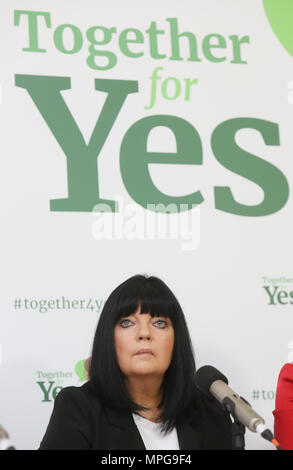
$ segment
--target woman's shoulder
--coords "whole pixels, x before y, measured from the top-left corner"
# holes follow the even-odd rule
[[[90,382],[87,382],[81,386],[70,386],[62,388],[56,397],[55,401],[56,405],[62,406],[66,405],[67,407],[70,406],[79,407],[83,409],[92,409],[93,407],[96,409],[101,409],[102,405]]]
[[[291,362],[292,363],[287,363],[283,365],[280,371],[279,376],[279,380],[293,380],[293,363]]]
[[[283,366],[279,374],[276,391],[275,406],[275,410],[273,413],[276,418],[278,413],[286,411],[287,413],[290,409],[291,417],[292,420],[293,404],[292,400],[293,392],[293,363],[288,363]]]
[[[53,409],[47,429],[40,445],[40,449],[48,450],[55,449],[89,449],[91,446],[92,436],[96,427],[96,423],[100,416],[101,406],[99,399],[93,392],[89,383],[79,386],[70,386],[62,388],[55,399]]]

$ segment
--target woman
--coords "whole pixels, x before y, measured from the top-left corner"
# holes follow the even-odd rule
[[[89,376],[89,381],[81,387],[68,387],[61,390],[55,400],[53,412],[46,432],[39,449],[94,449],[98,450],[173,449],[231,449],[232,441],[229,416],[213,398],[205,398],[195,387],[195,365],[191,342],[183,312],[175,296],[162,280],[155,277],[136,275],[125,281],[114,290],[106,302],[100,317],[94,338]]]
[[[279,375],[276,393],[275,409],[273,412],[275,418],[274,427],[274,434],[283,449],[288,450],[293,450],[293,363],[287,363],[282,368]]]

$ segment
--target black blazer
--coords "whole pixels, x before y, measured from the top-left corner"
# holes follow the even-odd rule
[[[80,387],[67,387],[61,390],[55,399],[54,408],[46,432],[40,445],[39,450],[146,450],[144,443],[130,411],[121,409],[103,407],[97,396],[91,390],[91,386],[89,381]],[[200,393],[196,391],[196,405],[192,405],[186,414],[176,421],[176,426],[180,450],[209,450],[232,449],[231,422],[229,415],[222,408],[214,398],[206,398]]]

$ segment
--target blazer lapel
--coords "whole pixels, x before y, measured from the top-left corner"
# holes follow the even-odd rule
[[[134,421],[131,413],[127,410],[123,410],[112,408],[105,408],[105,412],[108,420],[112,427],[111,440],[111,448],[119,450],[123,449],[128,450],[146,450],[145,446],[138,429]],[[180,451],[181,450],[200,450],[200,434],[193,424],[191,420],[177,422],[176,426]]]
[[[146,450],[145,446],[138,429],[134,421],[131,413],[127,410],[112,408],[105,408],[105,412],[108,422],[112,425],[111,442],[111,449],[124,450]]]

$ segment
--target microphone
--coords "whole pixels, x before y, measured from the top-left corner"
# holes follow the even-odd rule
[[[206,365],[197,370],[195,378],[196,378],[196,383],[200,391],[209,396],[211,395],[219,401],[237,420],[253,432],[259,433],[265,439],[273,443],[277,448],[281,449],[279,444],[275,439],[271,431],[266,427],[264,419],[250,406],[248,402],[232,390],[228,385],[228,379],[218,370],[212,366]]]
[[[13,447],[9,439],[9,436],[6,430],[0,425],[0,450],[15,450],[15,447]]]

